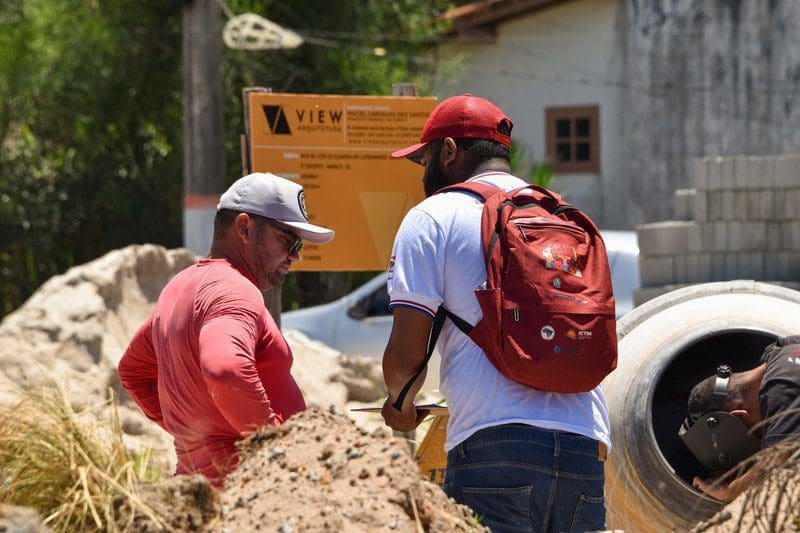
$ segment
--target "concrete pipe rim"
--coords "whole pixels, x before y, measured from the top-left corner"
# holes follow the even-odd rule
[[[617,332],[618,340],[622,339],[628,334],[639,324],[668,308],[687,301],[703,297],[721,294],[750,293],[757,293],[800,304],[800,292],[779,285],[753,280],[732,280],[692,285],[666,293],[644,303],[629,312],[617,321]]]

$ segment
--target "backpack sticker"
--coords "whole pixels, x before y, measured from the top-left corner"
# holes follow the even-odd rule
[[[571,274],[577,277],[583,277],[578,264],[578,258],[574,247],[558,243],[550,243],[542,250],[542,254],[545,260],[545,268],[550,269],[557,270]]]
[[[552,340],[555,336],[555,329],[551,326],[547,325],[547,326],[542,327],[540,332],[541,336],[544,340]]]
[[[554,353],[558,354],[560,353],[577,354],[575,355],[579,354],[583,351],[580,349],[567,348],[562,346],[556,345],[553,349]]]
[[[565,333],[564,337],[573,340],[579,340],[577,341],[586,340],[592,340],[592,331],[577,330],[571,328]]]

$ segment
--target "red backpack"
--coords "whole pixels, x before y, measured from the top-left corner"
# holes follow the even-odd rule
[[[563,393],[585,392],[594,389],[617,365],[617,346],[615,308],[609,265],[602,236],[589,217],[566,202],[557,194],[541,187],[530,185],[507,192],[493,186],[475,182],[463,182],[438,191],[469,191],[484,198],[481,228],[487,275],[486,284],[474,291],[484,316],[474,327],[441,306],[434,320],[424,365],[403,389],[395,405],[399,410],[410,387],[427,364],[444,321],[447,316],[483,350],[496,369],[509,379],[539,390]]]

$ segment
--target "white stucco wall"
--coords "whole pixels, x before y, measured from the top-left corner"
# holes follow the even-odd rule
[[[552,188],[566,194],[568,200],[591,215],[601,227],[611,229],[628,228],[629,224],[625,216],[620,182],[612,177],[619,175],[619,160],[620,102],[613,62],[619,43],[615,42],[615,19],[619,4],[618,0],[574,0],[505,22],[497,27],[496,42],[489,44],[452,44],[441,47],[442,57],[461,57],[456,78],[438,80],[435,94],[440,98],[467,92],[490,99],[505,111],[515,123],[512,137],[526,148],[529,156],[541,161],[545,155],[545,108],[554,106],[598,105],[600,109],[600,172],[596,174],[557,174]]]

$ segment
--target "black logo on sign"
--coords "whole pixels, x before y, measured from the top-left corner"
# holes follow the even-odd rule
[[[266,105],[262,105],[266,117],[269,128],[272,134],[292,135],[292,134],[282,106]]]

